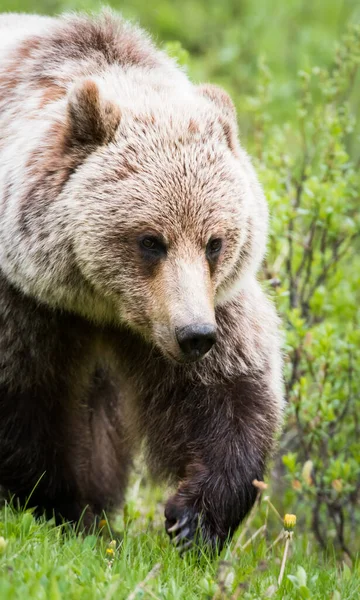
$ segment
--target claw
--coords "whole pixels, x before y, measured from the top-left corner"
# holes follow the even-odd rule
[[[170,533],[176,532],[179,528],[179,521],[176,521],[174,525],[172,527],[168,528],[167,532]]]
[[[186,542],[183,545],[178,547],[178,552],[179,550],[180,556],[182,554],[192,546],[193,542],[194,541],[190,540]]]
[[[187,537],[190,532],[190,528],[188,527],[187,527],[177,535],[172,541],[173,544],[177,546],[178,542]]]
[[[180,521],[176,521],[176,523],[171,527],[167,529],[168,533],[172,533],[177,531],[183,527],[186,523],[187,522],[189,517],[186,514]]]

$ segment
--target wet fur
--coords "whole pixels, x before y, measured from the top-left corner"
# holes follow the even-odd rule
[[[121,506],[133,455],[144,442],[148,465],[155,478],[170,480],[180,487],[166,506],[166,529],[176,526],[179,543],[194,538],[199,523],[206,542],[221,544],[232,533],[251,507],[255,499],[254,479],[262,479],[280,421],[282,408],[281,369],[277,316],[254,278],[265,247],[267,208],[250,162],[237,141],[235,115],[229,97],[212,86],[195,89],[172,61],[155,49],[143,33],[108,13],[94,20],[73,16],[60,20],[18,16],[0,17],[0,27],[13,25],[19,37],[5,42],[0,81],[0,268],[0,485],[24,503],[31,493],[30,503],[41,511],[91,526],[94,518]],[[193,311],[202,309],[205,294],[209,312],[214,304],[219,342],[201,362],[194,364],[173,363],[161,349],[172,347],[168,332],[159,328],[162,322],[186,316],[189,306],[180,301],[171,287],[172,274],[180,272],[179,281],[187,280],[181,267],[188,255],[200,274],[207,268],[188,242],[210,222],[232,223],[232,196],[238,169],[246,188],[237,218],[244,223],[241,241],[230,230],[224,262],[204,287],[194,287]],[[168,231],[178,251],[176,260],[144,274],[125,242],[142,221],[157,219]],[[150,193],[148,204],[130,207],[125,222],[113,200],[115,189],[133,191],[133,181],[140,193]],[[133,67],[139,68],[154,95],[140,91],[132,114],[130,103],[138,75],[131,75]],[[164,190],[177,189],[183,208],[167,206],[161,214]],[[117,81],[124,82],[123,65],[129,68],[129,85],[122,102],[116,103]],[[163,168],[152,173],[148,158],[150,144]],[[217,205],[208,208],[205,195],[218,196]],[[194,148],[204,147],[203,155],[192,157]],[[99,189],[96,205],[88,198]],[[112,171],[105,166],[104,157],[115,165]],[[173,214],[181,214],[181,222],[171,222]],[[184,94],[183,107],[173,99]],[[161,104],[161,98],[167,98],[171,110]],[[120,276],[114,266],[125,264]],[[83,120],[89,105],[93,109]]]

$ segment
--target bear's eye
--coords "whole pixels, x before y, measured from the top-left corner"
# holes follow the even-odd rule
[[[139,244],[140,248],[145,255],[150,256],[154,258],[166,255],[166,247],[162,239],[155,236],[149,235],[144,235],[139,240]]]
[[[152,249],[156,248],[156,242],[153,238],[147,237],[142,240],[142,246],[147,249]]]
[[[222,239],[218,238],[214,238],[209,241],[206,247],[206,251],[207,257],[211,260],[216,260],[218,257],[222,249],[223,244]]]

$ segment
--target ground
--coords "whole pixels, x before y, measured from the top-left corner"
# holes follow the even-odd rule
[[[268,490],[263,493],[261,505],[249,527],[245,524],[239,530],[230,546],[225,549],[219,559],[212,560],[201,551],[188,554],[181,558],[171,546],[163,529],[163,501],[166,491],[147,484],[142,475],[136,475],[129,491],[125,509],[115,521],[119,534],[116,541],[108,533],[108,526],[104,524],[103,535],[84,535],[62,530],[51,522],[36,521],[29,511],[20,512],[7,504],[0,512],[0,600],[72,600],[151,599],[176,600],[242,598],[254,599],[272,597],[284,600],[301,598],[343,600],[359,599],[360,595],[360,562],[351,571],[345,561],[337,560],[334,555],[322,556],[317,553],[310,535],[299,533],[295,527],[281,587],[276,587],[284,551],[284,539],[267,551],[282,529],[282,523],[268,502]],[[268,530],[265,537],[260,533],[248,543],[250,539],[265,522],[268,511]]]

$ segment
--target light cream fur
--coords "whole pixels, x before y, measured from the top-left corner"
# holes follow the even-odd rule
[[[135,329],[171,356],[176,355],[175,328],[203,319],[207,322],[215,321],[215,308],[237,298],[242,290],[257,289],[256,273],[265,251],[268,218],[266,202],[250,160],[238,141],[235,112],[228,95],[212,86],[195,86],[172,60],[154,48],[145,34],[106,13],[99,20],[99,27],[117,27],[122,40],[143,57],[133,64],[105,63],[84,49],[83,59],[75,61],[70,53],[59,61],[50,54],[55,38],[67,34],[70,40],[89,25],[85,17],[69,16],[59,19],[18,15],[0,16],[0,28],[8,33],[0,40],[0,137],[7,143],[0,143],[0,264],[8,280],[29,295],[48,305],[76,312],[97,323],[120,323]],[[97,89],[101,104],[118,109],[121,117],[109,143],[91,146],[60,186],[53,186],[47,170],[39,180],[39,171],[48,161],[54,171],[62,159],[53,160],[54,130],[68,143],[69,114],[77,115],[79,93],[90,82]],[[140,276],[137,262],[127,259],[137,245],[133,234],[148,230],[162,234],[169,244],[168,258],[154,278]],[[225,251],[214,273],[210,274],[204,248],[212,235],[224,237]],[[21,72],[13,88],[8,74]]]

